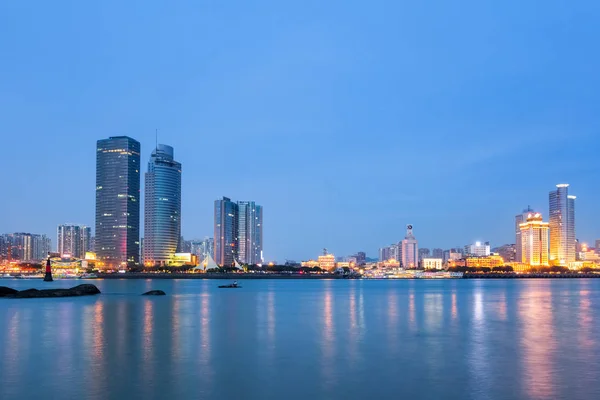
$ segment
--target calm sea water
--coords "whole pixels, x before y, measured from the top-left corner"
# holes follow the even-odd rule
[[[287,399],[600,399],[600,280],[318,281],[256,280],[241,281],[243,290],[217,290],[218,281],[182,280],[95,280],[102,296],[65,299],[0,299],[0,399]],[[73,286],[81,281],[57,281],[50,285],[36,282],[0,279],[0,284],[19,288]],[[139,294],[150,289],[163,289],[167,297],[143,297]]]

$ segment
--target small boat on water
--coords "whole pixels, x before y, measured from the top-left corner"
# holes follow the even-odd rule
[[[80,279],[96,279],[99,277],[96,274],[92,273],[85,273],[80,276]]]
[[[237,281],[235,281],[231,284],[227,285],[221,285],[217,287],[219,288],[240,288],[242,287],[237,284]]]
[[[2,278],[12,278],[12,275],[11,275],[7,273],[3,275],[2,274]]]

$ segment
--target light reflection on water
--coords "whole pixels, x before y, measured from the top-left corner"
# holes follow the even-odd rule
[[[96,281],[105,295],[87,298],[38,300],[0,300],[0,399],[55,398],[118,399],[127,398],[223,398],[297,399],[314,398],[366,398],[531,399],[600,399],[600,345],[599,340],[600,280],[454,281],[267,281],[245,281],[241,290],[218,290],[216,281]],[[143,297],[139,294],[150,289],[163,289],[169,294],[164,297]],[[14,286],[32,283],[9,281]]]

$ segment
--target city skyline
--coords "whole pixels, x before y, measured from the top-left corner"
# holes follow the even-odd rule
[[[38,4],[33,15],[28,5],[13,1],[3,11],[2,36],[16,39],[0,44],[5,61],[0,67],[4,82],[0,94],[5,164],[14,167],[3,182],[10,195],[0,198],[1,232],[38,232],[56,240],[56,226],[68,220],[94,226],[94,142],[99,138],[126,134],[141,142],[144,165],[157,139],[177,148],[177,159],[186,167],[182,180],[182,235],[187,238],[212,236],[213,200],[225,194],[237,199],[254,199],[266,207],[265,259],[276,260],[310,258],[325,246],[337,254],[352,254],[360,249],[375,257],[378,248],[402,237],[407,222],[418,228],[420,245],[447,249],[483,239],[495,244],[514,243],[514,216],[529,204],[548,218],[547,194],[558,182],[568,182],[577,191],[578,239],[591,243],[599,236],[600,216],[595,207],[600,194],[596,158],[600,120],[596,108],[600,98],[595,71],[600,67],[600,56],[593,51],[597,14],[588,2],[571,5],[568,12],[555,1],[544,7],[531,3],[499,6],[498,13],[475,3],[459,25],[447,15],[456,15],[455,5],[393,2],[343,6],[325,1],[314,7],[278,1],[255,6],[225,2],[211,5],[210,14],[201,3],[184,3],[165,18],[163,8],[151,1],[141,9],[134,4],[102,3],[102,13],[84,3],[73,10],[65,4]],[[149,26],[142,21],[162,20],[162,24]]]

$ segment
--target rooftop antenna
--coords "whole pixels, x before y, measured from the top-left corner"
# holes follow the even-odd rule
[[[155,135],[156,145],[155,149],[157,150],[158,148],[158,130],[156,127],[155,131]]]

